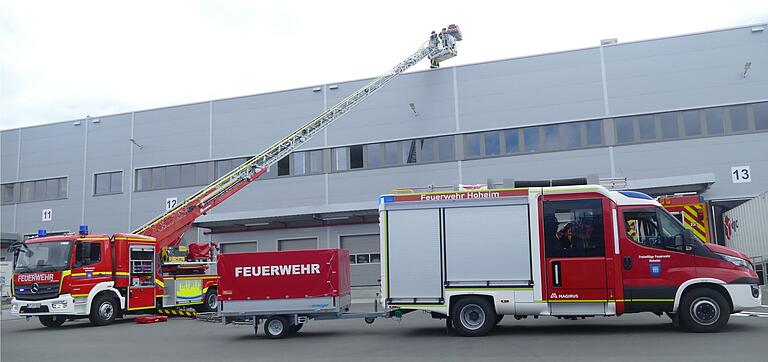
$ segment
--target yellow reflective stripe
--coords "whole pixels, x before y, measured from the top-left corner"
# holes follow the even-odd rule
[[[178,276],[174,278],[177,280],[182,280],[201,279],[215,279],[219,277],[217,276],[196,276],[182,277],[178,277]]]
[[[133,241],[150,242],[154,242],[157,240],[154,238],[145,238],[147,239],[141,238],[115,238],[115,240],[128,241]]]
[[[126,276],[131,275],[127,272],[117,272],[114,274],[122,276]]]
[[[156,307],[154,306],[150,306],[148,307],[142,307],[128,308],[128,310],[140,310],[149,309],[153,309]]]
[[[71,294],[72,297],[78,297],[87,296],[90,294]]]
[[[162,287],[164,287],[164,282],[156,279],[155,282],[157,284]]]
[[[62,273],[60,280],[60,285],[59,290],[61,290],[63,285],[63,281],[65,277],[71,275],[71,270],[63,270]],[[13,288],[11,288],[12,293],[13,292]]]

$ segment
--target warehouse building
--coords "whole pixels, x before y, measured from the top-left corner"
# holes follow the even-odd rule
[[[714,242],[723,242],[716,217],[725,210],[768,190],[768,28],[758,25],[626,43],[606,39],[595,47],[404,74],[269,171],[264,177],[200,219],[184,241],[220,241],[223,251],[260,251],[342,247],[351,250],[353,286],[377,285],[379,273],[378,196],[396,189],[425,190],[451,189],[460,184],[483,184],[493,188],[512,185],[514,180],[586,177],[659,195],[699,193],[708,203]],[[133,230],[308,121],[367,82],[359,80],[119,114],[2,131],[2,242],[20,239],[42,227],[52,232],[76,231],[79,224],[88,224],[93,232],[108,233]],[[401,57],[392,53],[393,65]]]

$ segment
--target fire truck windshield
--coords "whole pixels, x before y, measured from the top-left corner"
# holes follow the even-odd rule
[[[30,243],[26,243],[25,246],[20,248],[15,265],[15,271],[25,273],[29,272],[58,271],[64,270],[69,267],[71,251],[71,241],[49,241],[51,242]]]

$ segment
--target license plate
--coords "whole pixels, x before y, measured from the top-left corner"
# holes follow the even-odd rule
[[[33,309],[40,308],[41,305],[38,303],[36,304],[27,304],[26,308],[27,307],[29,309]]]

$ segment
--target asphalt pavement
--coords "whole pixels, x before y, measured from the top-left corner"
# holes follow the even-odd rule
[[[105,327],[93,327],[85,320],[68,322],[61,328],[51,329],[42,327],[36,319],[4,319],[0,325],[1,347],[0,356],[4,362],[137,361],[376,361],[590,361],[768,361],[768,307],[753,313],[734,315],[723,332],[711,334],[692,334],[675,330],[667,318],[646,314],[593,318],[582,320],[562,320],[546,317],[517,321],[509,316],[488,336],[473,339],[447,334],[442,320],[434,320],[424,313],[416,312],[404,316],[402,320],[382,319],[369,326],[360,320],[326,321],[309,321],[298,334],[282,340],[272,340],[264,337],[262,329],[256,336],[251,326],[225,326],[220,324],[176,317],[165,323],[137,324],[130,318]]]

